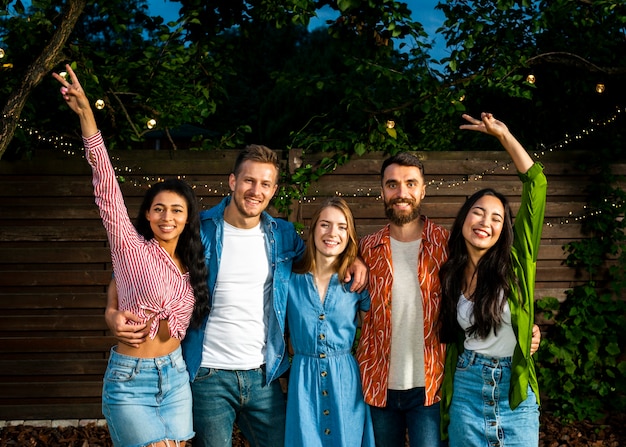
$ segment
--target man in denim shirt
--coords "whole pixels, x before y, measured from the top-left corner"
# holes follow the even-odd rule
[[[232,445],[233,423],[237,424],[251,446],[282,446],[284,442],[285,400],[278,379],[289,367],[284,338],[287,289],[292,263],[304,252],[304,244],[291,223],[273,218],[265,211],[278,186],[279,162],[275,153],[264,146],[251,145],[241,152],[229,177],[230,196],[211,209],[201,213],[201,232],[209,274],[208,280],[211,297],[210,310],[198,327],[191,325],[183,342],[183,352],[192,383],[194,426],[195,433],[194,446],[227,447]],[[107,323],[120,342],[133,344],[143,340],[143,331],[123,325],[134,316],[125,314],[123,323],[114,298],[110,299],[107,308]],[[354,288],[362,288],[366,282],[363,265],[356,273]]]

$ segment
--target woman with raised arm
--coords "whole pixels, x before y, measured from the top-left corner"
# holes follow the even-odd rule
[[[440,314],[440,340],[448,344],[442,395],[442,432],[449,435],[450,447],[483,446],[537,446],[539,430],[539,392],[531,351],[534,317],[534,287],[537,256],[541,237],[546,201],[547,182],[541,164],[535,163],[505,125],[488,113],[482,113],[480,120],[463,114],[469,124],[460,125],[461,129],[479,131],[496,137],[512,159],[523,185],[521,204],[514,223],[507,198],[492,189],[484,189],[473,194],[461,208],[453,224],[449,241],[449,258],[439,272],[442,289],[442,300]]]
[[[95,200],[109,239],[114,274],[117,284],[120,309],[130,311],[150,327],[146,342],[134,347],[122,344],[112,347],[103,385],[102,407],[114,445],[119,447],[144,446],[180,446],[193,437],[191,394],[188,375],[180,346],[191,320],[198,321],[206,311],[208,301],[207,274],[199,231],[199,217],[197,201],[192,189],[186,182],[174,179],[154,184],[145,195],[134,227],[129,217],[115,173],[86,95],[71,67],[66,65],[70,81],[53,72],[54,77],[61,85],[61,93],[68,106],[79,116],[87,160],[92,168]]]

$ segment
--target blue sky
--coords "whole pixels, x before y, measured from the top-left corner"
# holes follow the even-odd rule
[[[432,56],[438,59],[442,58],[446,55],[442,36],[437,36],[435,32],[443,23],[445,17],[441,11],[434,9],[439,0],[407,0],[406,2],[413,14],[413,18],[421,23],[424,27],[430,38],[435,40],[435,47]],[[163,16],[167,20],[172,20],[178,17],[179,3],[175,3],[168,0],[148,0],[150,14]],[[320,24],[324,24],[327,17],[324,17],[322,10],[319,17]]]

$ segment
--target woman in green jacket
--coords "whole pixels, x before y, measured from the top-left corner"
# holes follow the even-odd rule
[[[440,339],[448,345],[444,381],[442,389],[443,434],[449,436],[451,446],[537,446],[539,429],[539,396],[531,349],[534,318],[533,297],[537,255],[540,243],[546,200],[547,184],[542,165],[534,162],[504,123],[484,112],[479,120],[463,114],[468,123],[460,128],[478,131],[497,137],[511,158],[523,183],[521,205],[514,223],[507,198],[492,189],[478,191],[466,201],[455,219],[449,241],[449,259],[441,268],[442,301],[440,315]]]

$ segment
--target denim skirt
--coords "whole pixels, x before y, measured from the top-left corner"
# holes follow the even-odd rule
[[[194,435],[192,421],[192,399],[189,381],[189,377],[180,347],[168,355],[155,358],[140,358],[118,354],[114,346],[111,351],[107,369],[104,376],[102,398],[102,408],[113,443],[117,447],[138,447],[164,440],[183,441],[191,439]]]
[[[511,374],[511,357],[497,358],[485,356],[466,350],[458,359],[454,379],[454,388],[450,411],[450,422],[449,431],[450,447],[506,446],[527,447],[537,447],[539,440],[539,408],[534,394],[529,385],[527,398],[515,410],[511,410],[509,403],[509,393]]]

